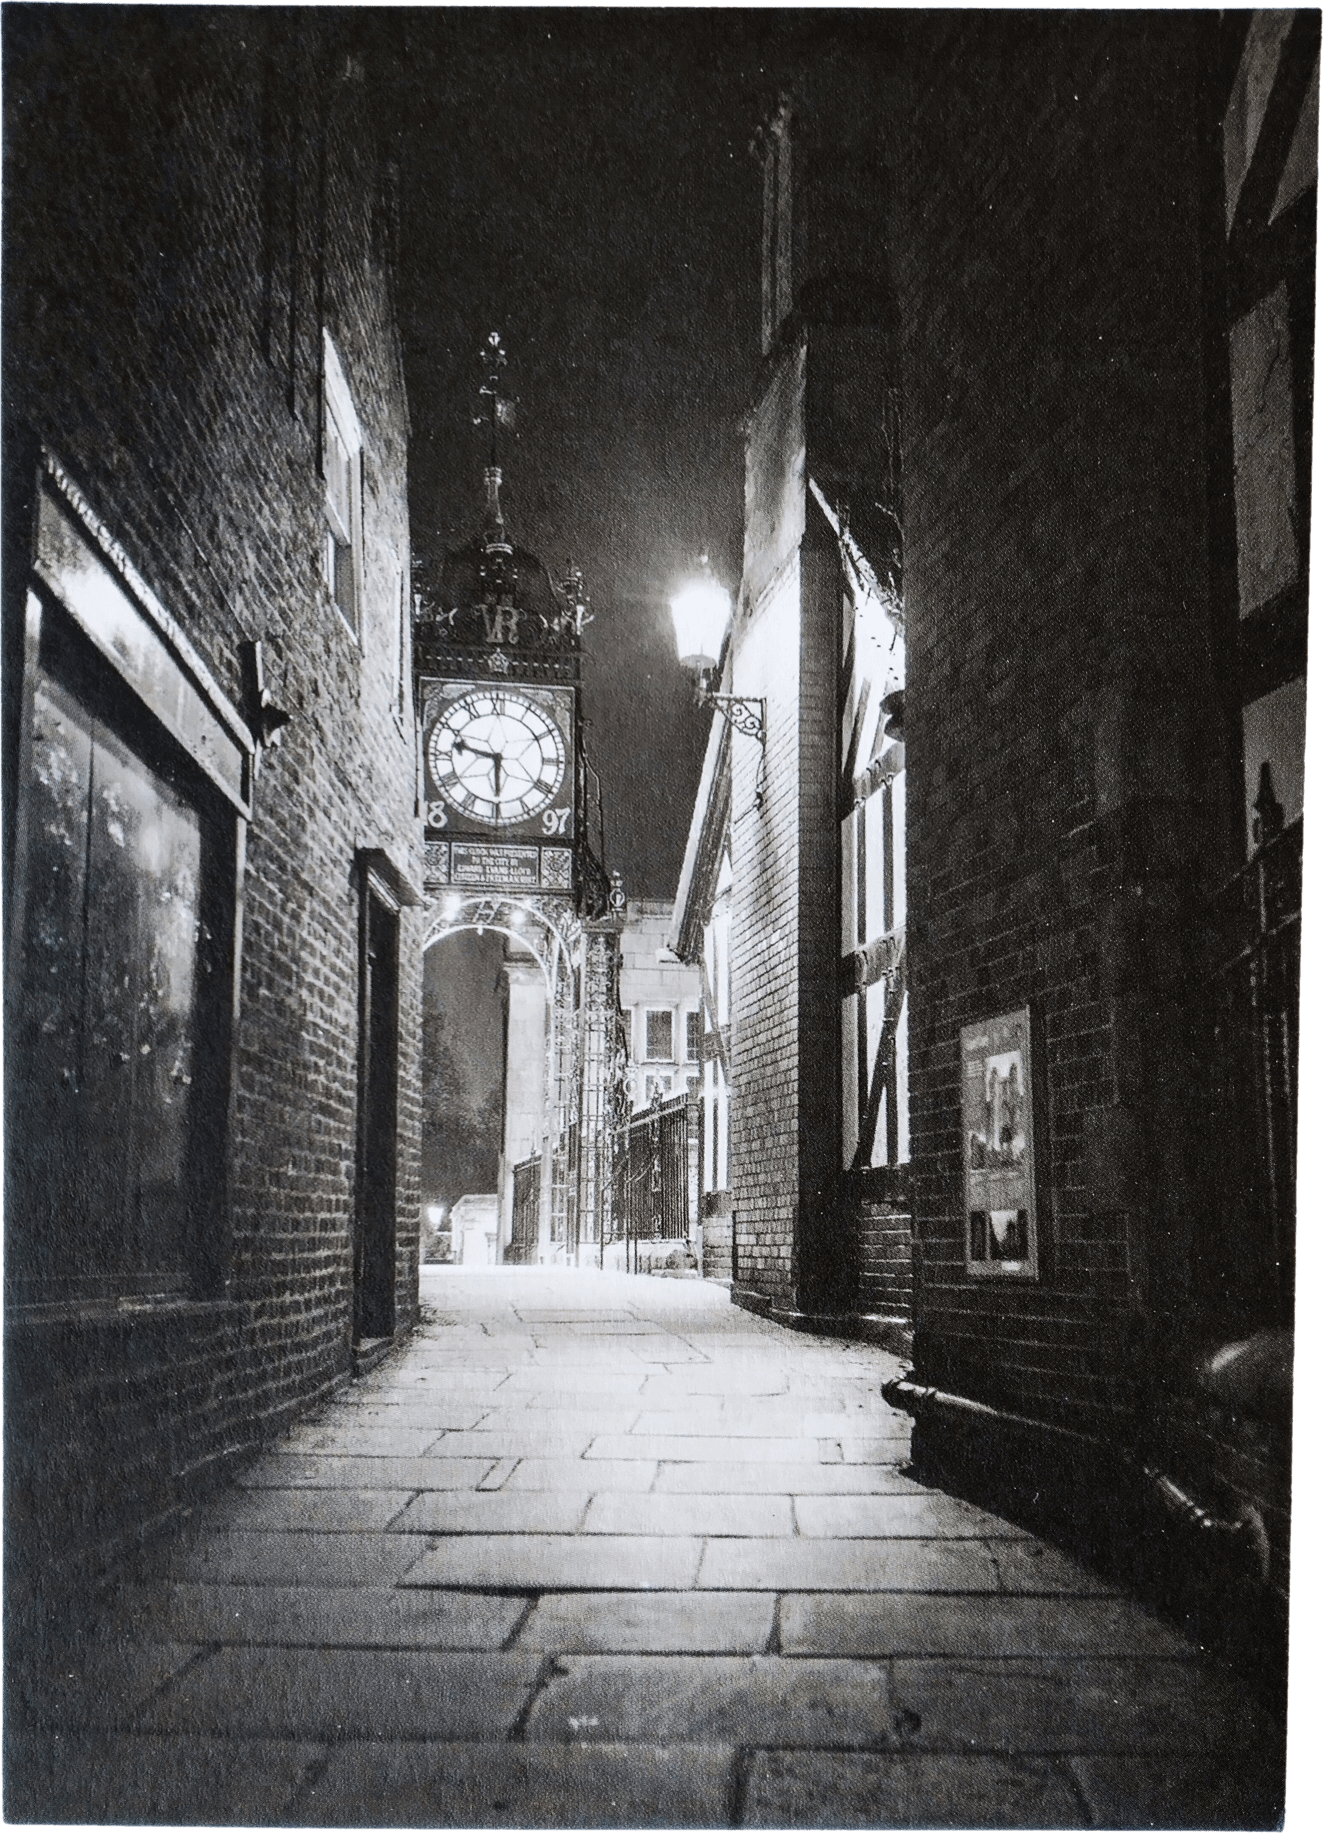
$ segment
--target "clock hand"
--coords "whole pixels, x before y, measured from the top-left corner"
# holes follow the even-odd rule
[[[454,749],[487,759],[493,766],[494,799],[499,803],[501,792],[502,754],[474,745],[460,734],[455,739]]]
[[[474,755],[486,758],[493,761],[497,758],[498,754],[473,745],[460,734],[456,737],[453,748],[457,751],[466,751]]]

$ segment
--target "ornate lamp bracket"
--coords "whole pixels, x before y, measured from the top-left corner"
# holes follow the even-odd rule
[[[741,734],[754,738],[766,749],[766,703],[764,698],[743,697],[709,692],[704,697],[704,703],[712,706]]]

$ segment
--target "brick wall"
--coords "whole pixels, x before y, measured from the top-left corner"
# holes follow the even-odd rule
[[[838,1202],[839,1106],[836,725],[840,584],[834,541],[816,509],[808,507],[806,397],[815,361],[813,341],[799,338],[772,365],[750,430],[746,463],[746,528],[743,597],[732,646],[731,691],[766,699],[766,760],[753,740],[735,735],[732,754],[732,1189],[736,1296],[782,1311],[838,1316],[852,1307],[856,1263],[853,1236]]]
[[[909,71],[893,232],[903,345],[906,496],[912,1140],[918,1254],[916,1355],[921,1379],[1042,1415],[1107,1430],[1124,1417],[1181,1309],[1198,1218],[1189,1105],[1199,1082],[1187,998],[1193,970],[1186,912],[1212,870],[1206,716],[1210,704],[1200,345],[1199,173],[1191,18],[1037,17],[1013,28],[974,15],[934,23]],[[1039,1135],[1041,1279],[973,1282],[964,1269],[959,1027],[1025,1005],[1032,1007],[1043,1082]]]
[[[912,1220],[908,1210],[888,1201],[860,1198],[855,1206],[859,1264],[858,1309],[864,1317],[904,1320],[910,1318],[913,1294],[912,1251]]]
[[[756,741],[736,734],[732,750],[731,1101],[731,1178],[736,1286],[782,1307],[794,1303],[793,1249],[798,1208],[799,1081],[798,1040],[799,849],[798,674],[799,601],[797,555],[792,554],[788,571],[770,587],[742,630],[731,691],[767,698],[766,778],[761,808],[757,801],[760,754]]]
[[[217,1301],[124,1320],[79,1316],[14,1325],[10,1353],[10,1506],[71,1569],[160,1517],[231,1454],[257,1442],[349,1373],[358,1057],[360,847],[387,847],[421,879],[415,823],[413,712],[399,703],[400,578],[407,580],[406,405],[391,299],[391,204],[379,147],[369,48],[348,18],[40,11],[7,19],[7,446],[46,444],[61,460],[236,706],[243,699],[239,642],[263,641],[268,687],[293,719],[259,768],[247,839],[229,1159],[228,1285]],[[321,358],[323,324],[335,341],[364,431],[365,603],[360,647],[322,583]],[[408,910],[402,916],[396,1297],[400,1327],[417,1312],[419,933]],[[10,520],[8,553],[22,552],[26,532]]]

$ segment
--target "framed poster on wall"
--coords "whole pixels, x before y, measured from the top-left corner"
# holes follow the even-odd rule
[[[962,1119],[965,1180],[965,1236],[967,1272],[976,1277],[1039,1277],[1035,1173],[1030,1012],[1027,1007],[961,1029]]]

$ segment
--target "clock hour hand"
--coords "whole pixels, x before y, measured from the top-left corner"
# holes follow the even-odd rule
[[[494,798],[499,801],[501,793],[501,781],[503,757],[501,753],[488,750],[474,745],[460,734],[456,738],[454,744],[455,751],[464,751],[476,756],[485,758],[493,764]]]

